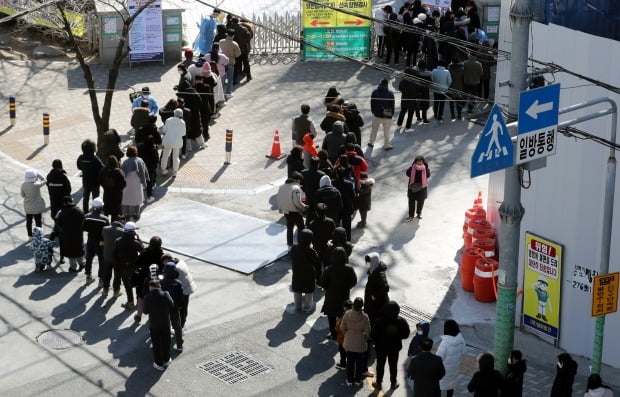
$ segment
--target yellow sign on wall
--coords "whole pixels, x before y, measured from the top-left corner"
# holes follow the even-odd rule
[[[310,2],[302,0],[303,6],[303,28],[351,27],[370,26],[371,21],[366,19],[334,10],[333,8],[340,9],[368,16],[372,14],[371,0],[313,0]]]
[[[592,317],[613,313],[617,311],[618,301],[618,290],[620,278],[620,272],[596,276],[593,278],[592,302]]]
[[[525,240],[525,255],[524,280],[523,325],[557,339],[559,334],[560,310],[562,255],[562,246],[530,233],[526,231]]]

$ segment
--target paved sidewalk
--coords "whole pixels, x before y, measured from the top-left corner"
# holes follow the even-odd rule
[[[0,83],[1,101],[14,94],[17,98],[18,125],[8,130],[8,111],[0,119],[0,151],[6,154],[0,162],[0,231],[0,276],[5,282],[0,285],[0,348],[0,390],[8,390],[8,395],[169,395],[183,390],[188,395],[202,395],[206,389],[218,394],[289,396],[292,388],[305,396],[353,395],[344,385],[342,373],[333,369],[336,347],[324,341],[327,321],[316,312],[308,318],[289,313],[290,263],[287,258],[246,277],[193,259],[188,261],[200,288],[192,298],[186,350],[163,375],[152,372],[146,325],[134,326],[130,313],[120,309],[120,300],[101,299],[94,285],[85,288],[82,274],[71,276],[63,265],[46,274],[34,274],[30,251],[25,245],[24,219],[19,191],[24,168],[7,157],[46,173],[55,157],[62,158],[71,176],[76,174],[75,161],[82,140],[95,135],[80,70],[73,64],[39,62],[4,62]],[[379,144],[367,154],[376,183],[368,228],[354,231],[355,250],[351,260],[360,281],[351,295],[362,296],[366,271],[362,256],[377,249],[389,266],[390,297],[434,318],[431,334],[436,338],[445,318],[454,318],[461,324],[467,342],[475,346],[491,346],[495,311],[493,304],[480,304],[460,289],[455,260],[462,243],[460,234],[464,210],[470,206],[478,191],[486,191],[487,178],[469,179],[469,162],[480,128],[464,121],[415,127],[415,131],[395,134],[393,151],[384,152]],[[366,142],[369,132],[369,96],[381,76],[356,64],[303,62],[291,65],[253,66],[254,81],[240,86],[213,128],[209,147],[185,162],[175,182],[160,181],[155,205],[184,197],[271,221],[282,221],[275,208],[275,191],[285,172],[285,162],[268,160],[274,129],[279,129],[284,152],[289,150],[290,118],[298,113],[299,104],[306,101],[313,107],[312,116],[317,125],[323,117],[322,99],[328,86],[336,84],[346,97],[357,103],[367,124],[362,133]],[[270,373],[231,387],[199,371],[196,365],[232,350],[242,350],[273,367]],[[546,394],[553,379],[556,349],[518,331],[516,343],[529,360],[526,395]],[[431,168],[431,192],[422,221],[406,224],[405,170],[418,152],[428,157]],[[174,65],[142,65],[122,70],[118,85],[149,86],[162,106],[171,95],[177,77]],[[37,335],[51,328],[77,330],[85,340],[81,347],[56,352],[36,344]],[[121,131],[128,130],[130,112],[127,91],[120,91],[114,98],[111,125]],[[223,168],[225,127],[235,129],[232,166]],[[41,112],[51,113],[51,145],[42,148]],[[472,372],[477,350],[471,350],[464,361],[461,382],[465,386]],[[581,359],[579,383],[574,395],[582,393],[588,363]],[[105,69],[94,66],[99,87],[104,86]],[[78,178],[72,180],[76,199],[80,197]],[[391,395],[404,397],[408,390],[403,386]],[[367,395],[372,391],[368,383],[356,395]],[[51,226],[48,212],[43,214],[47,231]],[[178,222],[192,222],[189,214]],[[462,390],[455,395],[469,395]]]

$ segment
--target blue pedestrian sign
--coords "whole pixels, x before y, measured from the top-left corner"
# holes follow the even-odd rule
[[[498,105],[494,105],[490,113],[471,160],[471,178],[475,177],[506,168],[513,165],[514,159],[514,153],[512,141],[507,127]]]
[[[536,89],[524,91],[520,93],[520,101],[518,121],[518,134],[525,134],[534,131],[544,129],[551,127],[557,127],[559,106],[560,84],[556,84]]]
[[[560,88],[560,84],[556,84],[545,87],[521,92],[519,109],[516,164],[521,164],[551,155],[555,153],[556,146],[555,141],[558,122]]]

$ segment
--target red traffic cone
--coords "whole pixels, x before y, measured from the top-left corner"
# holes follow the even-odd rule
[[[285,157],[285,154],[282,154],[280,145],[279,134],[278,130],[275,130],[274,138],[271,151],[271,154],[265,156],[268,158],[276,159],[277,160],[281,159]]]
[[[480,192],[479,191],[478,196],[474,201],[474,208],[482,208],[483,206],[483,202],[482,193]]]

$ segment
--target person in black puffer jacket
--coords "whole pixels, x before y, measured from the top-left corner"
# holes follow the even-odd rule
[[[183,341],[182,332],[183,334],[180,318],[180,313],[179,311],[183,293],[182,286],[177,279],[178,275],[178,272],[174,264],[165,264],[163,272],[163,279],[161,282],[162,290],[169,293],[174,303],[173,309],[170,315],[171,323],[175,333],[176,351],[183,351]]]
[[[58,212],[62,208],[64,197],[71,194],[71,185],[69,180],[63,167],[62,161],[59,158],[52,161],[52,169],[48,174],[46,178],[46,182],[50,199],[50,215],[54,220]]]
[[[527,369],[526,360],[523,359],[521,351],[517,350],[512,350],[508,360],[508,372],[505,378],[504,387],[501,393],[501,397],[522,397],[524,372],[525,373]]]
[[[577,372],[578,365],[568,353],[563,353],[558,356],[557,371],[553,384],[551,392],[551,397],[572,397],[574,379]]]
[[[398,88],[402,95],[401,98],[401,109],[397,121],[397,126],[401,128],[405,115],[407,116],[405,127],[407,130],[411,128],[413,117],[415,111],[416,85],[414,81],[407,79],[408,76],[413,76],[414,72],[410,67],[404,70],[405,77],[400,82]]]
[[[89,204],[90,200],[98,197],[100,192],[98,179],[100,171],[103,167],[103,164],[99,158],[95,155],[96,149],[96,143],[89,139],[86,139],[81,146],[82,154],[77,159],[76,163],[78,170],[80,170],[82,174],[83,194],[83,212],[87,213],[89,209]]]

